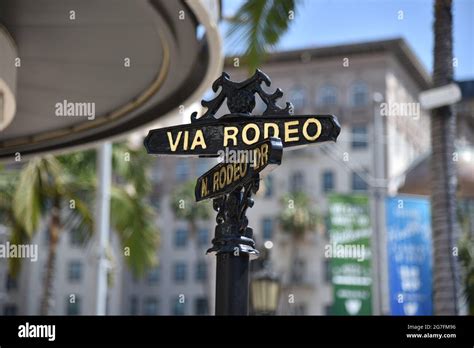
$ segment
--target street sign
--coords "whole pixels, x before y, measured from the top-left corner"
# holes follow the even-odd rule
[[[191,124],[174,126],[150,131],[143,143],[149,154],[176,155],[211,157],[224,155],[224,160],[199,178],[196,183],[195,194],[196,201],[213,198],[213,208],[217,212],[215,234],[212,247],[206,253],[216,255],[216,315],[248,315],[249,261],[258,255],[253,238],[253,230],[248,225],[246,210],[253,205],[252,195],[258,191],[261,176],[281,163],[283,148],[336,140],[340,132],[340,126],[335,116],[329,115],[290,115],[292,107],[288,101],[283,109],[275,103],[284,94],[279,88],[273,94],[269,94],[261,88],[262,83],[271,86],[270,78],[258,69],[253,76],[243,82],[233,82],[225,72],[212,84],[213,92],[220,90],[214,99],[200,102],[208,110],[198,118],[195,111],[191,116]],[[251,115],[256,103],[256,94],[267,105],[262,115]],[[214,116],[226,99],[229,113],[219,118]]]
[[[217,197],[234,191],[237,187],[245,185],[256,178],[259,173],[263,175],[280,165],[283,151],[281,139],[272,137],[242,150],[231,152],[226,150],[224,160],[197,179],[195,191],[196,201]]]
[[[150,131],[145,140],[144,144],[149,154],[186,155],[203,155],[214,156],[218,155],[218,151],[224,148],[232,149],[241,149],[247,146],[253,145],[262,140],[271,137],[282,138],[283,148],[327,141],[335,141],[340,131],[340,127],[335,116],[329,115],[249,116],[243,115],[229,114],[217,119],[207,119],[189,124],[158,129]]]
[[[461,91],[458,85],[454,83],[453,83],[440,87],[434,88],[424,91],[419,94],[419,101],[422,108],[428,110],[436,108],[447,105],[453,104],[461,100]]]

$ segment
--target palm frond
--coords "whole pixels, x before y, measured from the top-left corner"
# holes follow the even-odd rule
[[[257,1],[247,1],[237,10],[236,14],[230,24],[227,36],[234,39],[233,43],[238,47],[243,44],[245,48],[244,59],[244,63],[247,65],[249,73],[253,73],[260,65],[264,59],[268,49],[273,47],[277,44],[279,40],[288,29],[290,24],[290,11],[296,12],[296,6],[300,0],[261,0]]]
[[[155,265],[157,261],[156,254],[159,241],[159,235],[155,223],[153,211],[139,195],[129,193],[121,187],[113,186],[111,192],[111,224],[118,234],[124,251],[124,255],[126,262],[129,266],[134,274],[139,276],[144,274],[147,269]]]
[[[114,144],[112,154],[112,163],[115,175],[124,181],[131,184],[137,193],[142,196],[148,192],[149,192],[151,186],[148,173],[152,161],[145,151],[132,149],[124,143],[117,143],[119,144]]]
[[[47,197],[46,198],[44,188],[48,186],[49,178],[45,177],[42,171],[45,167],[44,161],[40,158],[34,158],[28,162],[21,172],[13,198],[13,210],[16,221],[21,222],[24,226],[25,230],[31,238],[38,226],[42,212],[44,209]]]
[[[195,181],[189,181],[177,187],[172,193],[170,199],[170,207],[174,214],[178,219],[182,219],[192,223],[194,223],[199,220],[205,220],[210,218],[211,214],[211,206],[209,201],[195,202]]]

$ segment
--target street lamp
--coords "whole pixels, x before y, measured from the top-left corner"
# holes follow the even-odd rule
[[[254,313],[258,315],[275,315],[277,310],[280,290],[280,280],[277,274],[272,270],[270,258],[270,249],[274,246],[270,240],[265,243],[265,253],[262,268],[253,275],[251,285],[251,297]]]

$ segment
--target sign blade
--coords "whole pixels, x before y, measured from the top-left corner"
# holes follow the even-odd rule
[[[264,175],[272,170],[281,164],[283,149],[281,139],[272,137],[264,140],[243,150],[236,151],[232,150],[226,152],[224,161],[218,164],[197,179],[195,190],[195,197],[197,201],[214,198],[231,192],[238,187],[246,184],[253,180],[260,174]]]
[[[306,115],[276,116],[247,116],[235,114],[230,114],[217,119],[199,121],[189,124],[151,130],[145,139],[144,144],[149,154],[181,155],[194,156],[218,156],[220,151],[226,148],[233,149],[242,149],[270,137],[280,137],[284,148],[336,140],[340,132],[340,126],[335,115]]]

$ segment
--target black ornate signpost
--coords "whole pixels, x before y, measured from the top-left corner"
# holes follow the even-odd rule
[[[225,72],[213,83],[212,87],[215,93],[220,89],[219,93],[212,101],[202,101],[202,105],[208,109],[199,119],[195,111],[191,116],[191,124],[151,130],[145,139],[144,144],[149,154],[212,156],[224,156],[223,161],[198,178],[195,192],[196,200],[213,199],[213,208],[217,212],[215,237],[212,241],[213,246],[206,252],[216,254],[217,259],[216,300],[216,315],[248,315],[249,267],[249,260],[258,257],[258,251],[254,248],[253,231],[248,225],[246,210],[254,204],[252,197],[258,190],[261,176],[281,163],[283,148],[336,140],[340,130],[336,117],[331,115],[290,115],[291,104],[287,103],[284,109],[276,105],[276,100],[282,97],[283,93],[279,88],[272,94],[267,94],[261,87],[262,82],[270,86],[270,78],[258,69],[254,76],[242,82],[232,82]],[[255,106],[255,94],[257,93],[266,105],[266,109],[261,116],[250,115]],[[216,119],[216,113],[226,99],[230,113]]]

